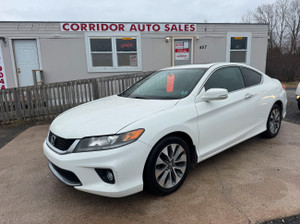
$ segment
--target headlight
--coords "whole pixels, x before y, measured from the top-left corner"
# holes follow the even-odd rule
[[[74,152],[84,152],[101,150],[105,150],[119,147],[132,143],[138,139],[143,133],[145,129],[139,129],[117,135],[105,136],[93,137],[83,138],[79,143],[75,149]]]

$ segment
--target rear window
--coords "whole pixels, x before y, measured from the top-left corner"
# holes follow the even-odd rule
[[[241,67],[241,68],[244,78],[246,86],[247,87],[260,84],[262,78],[261,74],[258,73],[250,69],[243,67]]]

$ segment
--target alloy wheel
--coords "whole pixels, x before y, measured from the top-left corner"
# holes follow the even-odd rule
[[[269,127],[270,131],[272,134],[276,134],[279,131],[280,127],[281,118],[281,114],[278,108],[274,108],[271,113],[270,116],[269,123]]]
[[[155,165],[155,177],[157,182],[161,187],[166,188],[171,188],[177,185],[183,177],[185,172],[187,168],[187,156],[185,151],[181,145],[177,144],[169,144],[162,150],[157,158]]]

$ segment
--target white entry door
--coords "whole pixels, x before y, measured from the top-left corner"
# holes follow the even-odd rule
[[[16,64],[16,68],[19,84],[19,86],[30,86],[34,85],[33,77],[32,74],[32,70],[40,68],[38,55],[37,46],[36,40],[14,40],[14,49]]]

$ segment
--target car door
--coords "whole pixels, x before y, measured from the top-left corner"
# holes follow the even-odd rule
[[[203,159],[233,144],[238,142],[247,135],[247,134],[252,128],[253,124],[255,121],[255,105],[257,102],[252,98],[253,94],[246,86],[243,76],[239,67],[223,67],[214,71],[206,81],[200,94],[204,91],[213,88],[224,88],[229,91],[228,98],[223,100],[207,101],[203,101],[196,103],[198,115],[197,120],[200,138],[198,148],[199,150],[198,155]]]
[[[265,98],[262,96],[266,94],[264,93],[268,90],[266,86],[263,85],[262,75],[255,71],[249,68],[245,67],[240,67],[241,71],[242,71],[245,82],[246,87],[248,91],[246,91],[250,94],[251,100],[250,97],[248,101],[252,103],[252,106],[254,103],[255,110],[254,112],[255,116],[254,120],[253,125],[256,125],[252,128],[254,129],[262,123],[265,123],[267,117],[265,116],[266,110],[264,106],[264,102],[260,101]]]

